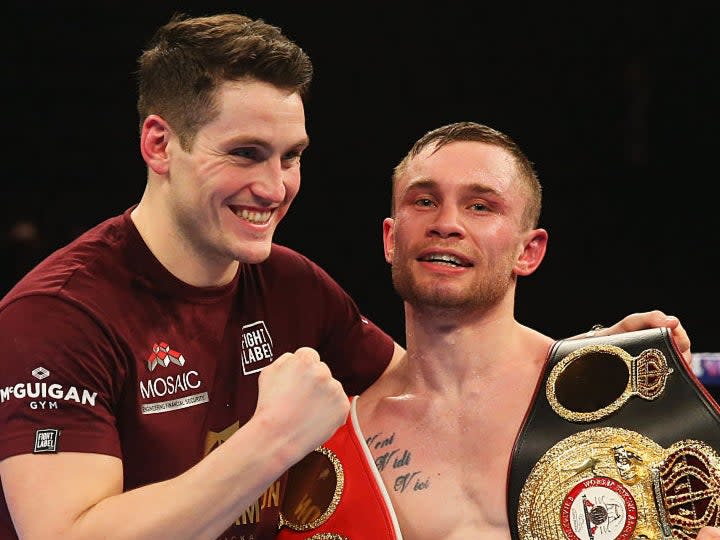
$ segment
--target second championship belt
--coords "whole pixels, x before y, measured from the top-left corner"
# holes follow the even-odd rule
[[[508,516],[513,540],[653,540],[692,539],[703,526],[720,526],[720,408],[677,352],[666,327],[609,336],[561,340],[554,345],[512,452],[508,482]]]
[[[351,411],[345,424],[327,441],[289,469],[285,492],[282,497],[279,528],[276,540],[402,540],[402,534],[389,496],[360,429],[356,413],[357,398],[352,398]]]

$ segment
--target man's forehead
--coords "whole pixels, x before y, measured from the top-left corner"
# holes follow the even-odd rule
[[[219,115],[207,126],[210,131],[222,134],[223,138],[247,144],[279,144],[283,146],[305,146],[309,143],[302,100],[297,93],[279,89],[267,83],[250,80],[229,82],[222,86],[218,93],[220,100]]]
[[[436,181],[443,180],[458,182],[485,183],[493,179],[500,179],[504,182],[512,180],[516,174],[516,167],[512,156],[504,149],[497,146],[481,142],[471,141],[457,141],[438,147],[434,145],[424,149],[408,163],[406,180],[428,178]]]
[[[269,83],[250,79],[245,79],[240,81],[227,81],[218,87],[217,94],[218,104],[222,115],[238,115],[265,118],[281,117],[295,123],[305,122],[304,104],[300,95],[296,92],[279,88]]]
[[[512,157],[507,150],[497,145],[479,141],[470,141],[463,140],[459,141],[454,141],[440,145],[437,143],[433,143],[422,150],[413,160],[426,161],[435,162],[433,161],[456,160],[461,157],[479,162],[502,161],[512,161]]]

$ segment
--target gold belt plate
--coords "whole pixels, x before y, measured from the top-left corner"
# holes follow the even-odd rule
[[[603,427],[579,432],[558,442],[545,453],[533,468],[525,483],[520,495],[517,518],[520,540],[646,540],[694,539],[699,529],[706,525],[720,526],[720,458],[713,448],[702,442],[690,439],[677,442],[666,450],[649,438],[630,430],[611,427]]]

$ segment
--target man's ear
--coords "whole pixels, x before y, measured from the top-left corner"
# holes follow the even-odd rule
[[[523,244],[523,248],[515,264],[514,269],[515,274],[521,276],[526,276],[531,274],[538,268],[544,257],[546,250],[548,238],[548,234],[546,230],[542,229],[533,229],[527,232]]]
[[[395,222],[393,218],[385,218],[383,221],[383,235],[384,253],[386,262],[391,264],[393,255],[394,247],[394,226]]]
[[[171,129],[168,123],[161,117],[157,115],[149,115],[144,121],[142,127],[140,145],[141,153],[145,162],[156,174],[161,175],[166,174],[168,170],[168,157],[167,148],[171,133]]]

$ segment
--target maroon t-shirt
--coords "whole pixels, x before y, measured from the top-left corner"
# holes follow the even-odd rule
[[[152,255],[132,223],[128,212],[103,222],[45,260],[14,287],[0,304],[0,460],[16,454],[73,451],[103,453],[123,459],[125,490],[171,478],[190,468],[242,426],[254,413],[257,397],[257,378],[261,370],[280,355],[306,345],[316,349],[350,396],[361,392],[384,370],[392,355],[394,341],[360,313],[355,303],[322,269],[302,255],[275,244],[268,260],[258,265],[242,265],[235,280],[223,287],[194,288],[173,277]],[[258,540],[275,537],[285,478],[279,478],[221,539]],[[0,538],[16,538],[3,495],[0,499]]]

